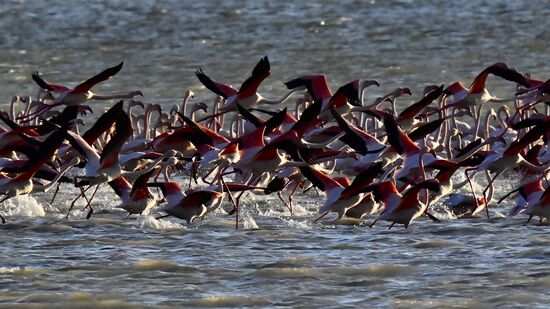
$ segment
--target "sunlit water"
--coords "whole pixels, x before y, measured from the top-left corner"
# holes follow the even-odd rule
[[[9,222],[0,228],[0,306],[10,308],[32,305],[107,308],[155,307],[374,307],[545,307],[549,302],[550,279],[548,226],[525,225],[526,217],[505,218],[511,201],[491,208],[491,218],[457,220],[440,211],[443,222],[435,223],[423,218],[414,222],[408,230],[380,223],[372,229],[361,225],[311,224],[323,199],[314,192],[299,195],[292,217],[278,199],[260,195],[244,198],[239,231],[234,229],[234,218],[220,213],[209,215],[204,222],[190,227],[175,219],[155,220],[156,210],[135,220],[125,220],[126,214],[114,207],[120,203],[108,187],[100,189],[95,205],[96,213],[87,221],[80,202],[68,220],[63,219],[76,190],[62,185],[60,197],[50,206],[51,193],[15,198],[0,205]],[[187,88],[195,90],[197,100],[211,101],[214,96],[200,86],[192,72],[200,66],[214,78],[239,86],[259,58],[267,54],[271,59],[272,73],[259,90],[268,97],[278,97],[285,92],[283,81],[302,74],[326,73],[333,90],[345,82],[358,78],[378,79],[382,87],[369,90],[369,98],[380,96],[402,85],[412,88],[414,96],[400,101],[404,105],[417,99],[425,85],[471,80],[482,68],[500,60],[546,81],[550,74],[546,53],[549,36],[547,18],[550,10],[546,2],[450,2],[374,1],[303,2],[299,4],[251,1],[212,1],[205,3],[186,1],[101,1],[70,3],[63,1],[4,1],[0,3],[0,98],[4,109],[13,95],[34,95],[37,89],[29,74],[38,69],[48,80],[73,85],[124,59],[126,65],[118,75],[96,88],[98,94],[142,89],[145,102],[178,103]],[[510,84],[490,79],[489,90],[503,97],[515,88]],[[512,189],[513,174],[497,182],[497,198]],[[96,103],[96,114],[110,104]]]

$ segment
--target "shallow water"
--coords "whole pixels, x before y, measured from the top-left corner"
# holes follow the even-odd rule
[[[9,222],[0,228],[0,308],[27,307],[31,305],[56,308],[64,304],[79,308],[202,307],[427,307],[547,307],[550,281],[548,226],[526,225],[524,217],[504,218],[510,203],[492,208],[492,219],[443,220],[442,224],[419,218],[406,230],[400,226],[388,231],[385,222],[371,228],[355,225],[311,224],[323,199],[314,193],[298,197],[296,215],[291,218],[277,198],[249,197],[244,202],[241,230],[234,230],[233,218],[220,213],[211,215],[199,226],[186,226],[174,219],[154,221],[155,213],[128,221],[123,212],[113,208],[119,203],[109,189],[101,188],[91,221],[77,209],[67,221],[63,218],[76,191],[64,185],[56,202],[49,206],[50,193],[17,198],[0,205]],[[545,2],[492,1],[488,2],[452,2],[372,1],[304,2],[299,4],[250,1],[212,1],[205,3],[186,1],[102,1],[70,3],[63,1],[4,1],[0,3],[0,71],[0,100],[6,104],[13,95],[34,95],[37,90],[29,75],[37,69],[49,80],[72,85],[124,59],[126,65],[118,75],[96,88],[98,93],[124,92],[136,89],[144,90],[146,102],[178,103],[186,89],[193,88],[199,100],[211,101],[213,96],[200,86],[192,72],[199,66],[216,79],[239,85],[260,57],[267,54],[271,60],[272,74],[259,89],[269,97],[277,97],[285,92],[282,82],[301,74],[326,73],[333,90],[345,82],[358,78],[378,79],[382,87],[368,90],[371,99],[403,85],[413,89],[412,103],[426,84],[469,81],[484,67],[500,60],[544,80],[550,75],[545,55],[549,35],[546,19],[550,10]],[[514,90],[511,84],[490,79],[489,90],[502,97]],[[497,182],[497,197],[510,190],[509,179]],[[108,106],[97,103],[96,112]]]

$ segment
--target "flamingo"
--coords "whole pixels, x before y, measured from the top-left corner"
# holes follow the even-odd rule
[[[52,104],[46,105],[39,109],[35,112],[24,117],[28,118],[32,116],[37,117],[43,113],[57,106],[64,105],[79,105],[90,100],[105,100],[131,98],[144,95],[139,91],[132,91],[126,94],[118,94],[105,96],[94,94],[91,90],[95,85],[111,78],[119,72],[122,68],[123,62],[115,66],[108,68],[71,89],[65,86],[54,84],[44,80],[36,70],[32,75],[33,79],[41,88],[59,94]]]
[[[488,102],[504,103],[510,101],[509,99],[500,99],[491,95],[486,88],[486,83],[489,73],[507,80],[515,82],[526,87],[530,87],[529,81],[522,75],[516,71],[509,68],[505,63],[499,62],[486,68],[475,77],[470,87],[468,88],[464,87],[460,82],[455,82],[444,90],[454,98],[453,102],[446,104],[442,109],[447,109],[453,107],[467,108],[472,107],[476,107],[476,111],[475,115],[476,119],[475,136],[476,138],[478,136],[481,118],[481,110],[484,104]]]
[[[360,190],[372,183],[381,170],[383,166],[380,162],[372,165],[362,173],[355,178],[354,182],[345,186],[340,182],[319,171],[312,167],[306,166],[298,167],[303,175],[321,190],[325,192],[327,198],[324,204],[318,211],[322,215],[313,222],[317,222],[330,212],[334,212],[338,213],[338,219],[342,218],[347,211],[360,203],[366,195]]]
[[[60,172],[49,184],[40,186],[35,185],[32,179],[42,165],[50,160],[52,156],[67,136],[67,128],[60,128],[49,136],[41,145],[39,149],[30,156],[28,160],[21,168],[21,172],[16,176],[12,178],[0,172],[0,194],[5,195],[0,201],[1,203],[12,197],[20,195],[25,195],[37,190],[38,188],[42,191],[46,191],[58,181],[59,179],[67,170]],[[4,224],[6,219],[0,215],[0,218]]]
[[[216,94],[224,98],[225,102],[218,110],[218,115],[222,114],[229,111],[237,110],[236,103],[238,103],[245,108],[248,109],[257,105],[264,104],[278,105],[288,100],[293,93],[302,90],[300,89],[295,89],[290,91],[280,99],[276,100],[270,100],[265,98],[258,93],[257,90],[259,86],[270,74],[270,65],[268,57],[266,56],[261,58],[254,68],[250,77],[245,80],[238,91],[230,86],[213,80],[206,75],[201,69],[196,70],[195,74],[204,86]]]
[[[541,224],[550,220],[550,187],[543,191],[543,193],[538,201],[534,203],[528,205],[525,211],[525,213],[529,215],[528,222],[532,219],[533,216],[538,216]]]
[[[388,181],[373,185],[371,190],[373,190],[375,195],[384,202],[385,207],[381,214],[374,220],[370,227],[374,226],[379,220],[391,221],[392,223],[389,228],[390,230],[395,223],[403,224],[407,229],[413,220],[426,213],[432,220],[436,221],[438,220],[427,212],[428,204],[423,202],[419,197],[420,190],[425,189],[433,191],[440,191],[438,180],[430,179],[419,183],[413,186],[402,195],[397,190],[393,181]]]
[[[171,216],[186,220],[187,223],[193,223],[195,219],[204,217],[211,208],[222,201],[223,196],[222,192],[204,189],[192,191],[187,194],[183,194],[181,186],[175,182],[166,182],[164,183],[150,183],[149,186],[155,186],[160,188],[164,195],[167,203],[161,210],[169,214],[155,218],[159,219]]]

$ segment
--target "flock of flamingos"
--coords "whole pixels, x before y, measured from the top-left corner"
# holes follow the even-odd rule
[[[198,219],[202,220],[226,201],[238,229],[240,200],[246,194],[276,194],[283,205],[292,213],[293,195],[312,189],[325,196],[315,221],[348,218],[364,220],[371,226],[382,220],[407,226],[422,215],[439,222],[437,209],[443,208],[457,216],[490,216],[489,208],[506,200],[510,206],[508,216],[525,215],[528,223],[534,216],[543,225],[550,217],[550,187],[545,176],[550,167],[550,149],[547,142],[550,137],[550,80],[544,82],[520,73],[503,63],[496,63],[482,70],[467,88],[460,81],[447,85],[429,85],[424,88],[422,98],[399,112],[396,102],[401,106],[411,97],[410,88],[399,88],[368,103],[364,95],[366,88],[380,86],[376,80],[354,80],[332,91],[324,75],[306,75],[284,82],[289,92],[279,100],[268,100],[258,93],[259,86],[270,74],[270,61],[264,56],[238,89],[212,79],[199,68],[195,73],[199,81],[218,97],[213,104],[197,103],[192,91],[186,91],[182,105],[176,104],[168,111],[157,104],[145,104],[135,98],[143,95],[139,91],[107,96],[92,93],[94,86],[113,77],[122,69],[123,63],[105,70],[73,88],[51,83],[35,71],[31,77],[40,89],[36,97],[13,97],[9,111],[0,111],[0,211],[3,202],[11,197],[54,189],[52,204],[62,182],[80,189],[67,211],[68,216],[77,200],[82,199],[89,219],[93,214],[93,200],[99,186],[108,185],[120,199],[119,207],[128,212],[128,217],[155,209],[162,214],[158,219],[173,215],[190,223]],[[93,101],[126,99],[115,104],[84,132],[82,117],[92,110],[87,104]],[[507,80],[514,89],[508,98],[495,98],[487,91],[486,82],[490,76]],[[494,197],[494,180],[511,173],[518,178],[504,196]],[[171,178],[174,173],[187,175],[178,181]]]

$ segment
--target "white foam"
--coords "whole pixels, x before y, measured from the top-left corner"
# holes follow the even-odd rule
[[[141,229],[152,229],[162,231],[168,230],[183,229],[187,229],[184,225],[165,219],[156,219],[155,216],[149,215],[143,215],[138,218],[138,223],[139,221]]]
[[[14,273],[19,272],[23,270],[24,270],[24,268],[18,267],[0,267],[0,274],[9,273]]]
[[[243,212],[242,215],[243,228],[247,230],[254,229],[259,229],[259,227],[256,222],[251,215],[247,212]]]
[[[287,219],[289,220],[284,220],[288,225],[288,226],[292,228],[303,229],[311,229],[312,227],[308,220],[303,220]]]
[[[45,216],[45,211],[43,206],[33,197],[29,195],[23,195],[14,197],[8,200],[3,203],[4,209],[5,209],[4,214],[8,216],[16,216],[37,217],[41,217]]]

